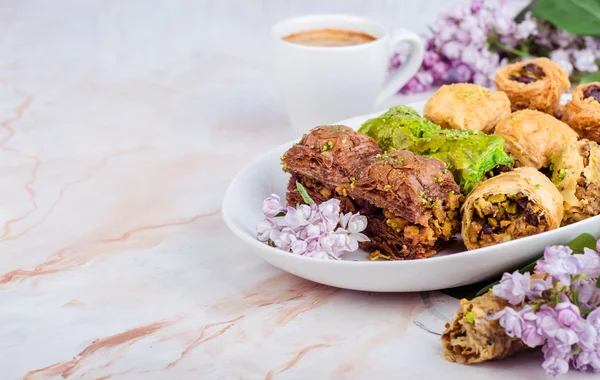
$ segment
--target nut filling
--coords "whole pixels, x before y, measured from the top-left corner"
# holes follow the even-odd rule
[[[595,183],[588,180],[582,172],[580,179],[578,177],[575,193],[576,198],[580,200],[580,207],[575,208],[567,212],[563,221],[563,225],[566,225],[580,221],[596,215],[600,215],[600,197],[597,196],[600,194],[600,187]],[[580,149],[580,154],[583,159],[584,168],[588,166],[591,152],[591,148],[589,144],[583,144]]]
[[[600,86],[596,85],[590,85],[583,91],[584,98],[592,98],[599,102],[600,102]]]
[[[511,73],[510,78],[512,81],[516,81],[522,83],[529,84],[527,83],[532,83],[544,78],[546,75],[540,66],[530,63],[525,65],[518,71]]]
[[[475,215],[473,215],[473,220],[469,227],[469,234],[471,242],[476,243],[483,247],[543,232],[548,230],[548,225],[543,212],[538,206],[530,202],[528,198],[523,194],[519,194],[514,195],[494,194],[487,197],[477,199],[474,207]]]
[[[288,185],[287,200],[289,204],[302,203],[302,198],[295,188],[296,181],[300,182],[306,189],[310,197],[317,202],[324,202],[329,199],[334,198],[340,199],[341,212],[358,212],[369,218],[365,234],[371,238],[371,242],[361,243],[361,247],[368,250],[377,246],[377,258],[390,259],[403,259],[413,256],[416,252],[419,256],[428,257],[436,254],[445,242],[449,241],[460,227],[459,210],[463,198],[461,194],[450,193],[445,201],[432,205],[432,215],[427,226],[410,222],[386,210],[377,207],[364,201],[352,198],[347,194],[352,185],[352,181],[347,185],[341,185],[332,190],[316,180],[302,176],[293,175]]]

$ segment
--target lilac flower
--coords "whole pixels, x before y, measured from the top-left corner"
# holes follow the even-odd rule
[[[593,350],[583,350],[575,356],[574,361],[574,367],[580,371],[585,372],[589,372],[600,373],[600,344]]]
[[[570,61],[570,53],[563,49],[558,49],[553,51],[549,53],[549,58],[563,68],[569,76],[573,71],[573,65]]]
[[[537,29],[537,25],[536,21],[532,19],[532,15],[531,12],[526,12],[525,16],[523,21],[517,25],[517,31],[516,29],[515,37],[522,40],[527,39],[531,36],[536,36],[538,31]]]
[[[520,313],[509,307],[505,307],[504,309],[494,315],[493,318],[499,320],[499,324],[506,330],[506,334],[511,337],[521,338],[525,326],[525,322],[523,318]]]
[[[535,273],[546,273],[563,283],[565,285],[571,285],[571,276],[581,273],[582,267],[580,260],[571,254],[572,252],[570,248],[563,246],[548,246],[544,252],[544,259],[539,261],[536,266]]]
[[[290,247],[291,251],[295,254],[301,255],[307,252],[308,244],[305,240],[296,240],[294,241],[293,241]]]
[[[281,205],[279,196],[275,194],[272,194],[264,200],[261,211],[266,217],[270,218],[274,217],[281,212],[286,209]]]
[[[453,71],[451,75],[453,80],[457,82],[468,82],[471,80],[473,73],[471,69],[466,65],[462,64],[459,64]]]
[[[600,256],[597,252],[593,250],[588,248],[584,248],[584,254],[578,256],[579,260],[581,261],[582,265],[585,269],[585,272],[588,277],[596,278],[600,276]]]
[[[313,220],[316,215],[316,211],[314,208],[307,205],[300,205],[298,209],[292,207],[288,207],[286,213],[285,217],[285,221],[289,227],[294,229],[308,225]]]
[[[600,337],[600,308],[596,308],[595,310],[590,313],[587,317],[587,321],[596,331],[599,337]]]
[[[265,242],[269,240],[271,233],[274,229],[276,227],[276,223],[271,220],[267,219],[266,220],[259,222],[257,226],[257,239],[262,242]]]
[[[543,292],[552,288],[552,281],[551,276],[545,279],[537,278],[532,279],[530,283],[530,290],[527,294],[527,296],[530,300],[535,299],[541,297]]]
[[[577,334],[578,338],[578,345],[581,349],[588,350],[594,350],[597,344],[600,343],[598,340],[599,339],[599,335],[595,328],[586,319],[580,318],[575,326],[574,330]]]
[[[573,53],[575,60],[574,66],[579,70],[585,72],[594,72],[598,71],[598,66],[596,63],[596,57],[594,53],[589,49],[584,49],[580,50],[573,51]]]
[[[548,338],[552,338],[554,347],[554,349],[564,353],[570,352],[573,344],[577,343],[578,339],[577,334],[572,330],[561,325],[556,311],[547,305],[543,305],[537,313],[536,325],[538,329],[538,333],[545,335]]]
[[[539,332],[537,328],[536,321],[537,317],[534,311],[527,304],[519,313],[522,317],[524,322],[522,334],[521,339],[526,345],[532,348],[537,347],[543,344],[545,340],[544,335]]]
[[[273,242],[276,247],[284,250],[289,251],[293,243],[297,240],[295,235],[295,231],[288,227],[284,227],[281,231],[276,229],[271,230],[270,238]]]
[[[542,364],[542,366],[550,376],[555,376],[567,373],[569,368],[569,355],[566,355],[561,352],[556,350],[554,344],[553,346],[550,342],[543,346],[543,350],[545,360]]]
[[[596,244],[596,250],[599,254],[600,252],[600,240],[598,240]]]
[[[595,282],[588,279],[581,279],[572,284],[573,290],[577,291],[578,296],[578,300],[581,307],[592,310],[599,306],[600,302],[600,289],[596,288]]]
[[[337,199],[331,199],[323,203],[318,206],[318,209],[325,220],[339,222],[340,216],[340,201]]]
[[[570,302],[564,295],[563,302],[560,303],[554,308],[557,313],[557,319],[561,326],[566,328],[570,328],[574,326],[579,320],[580,316],[580,311],[578,307]]]
[[[530,292],[530,273],[521,274],[518,270],[513,273],[514,274],[504,273],[499,284],[493,286],[492,290],[495,295],[504,299],[513,305],[517,305],[523,303],[527,294]]]
[[[463,47],[457,42],[453,41],[450,41],[443,45],[442,49],[442,53],[449,59],[456,59],[460,57],[462,50]]]

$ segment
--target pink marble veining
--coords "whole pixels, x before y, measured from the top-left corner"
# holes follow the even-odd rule
[[[139,1],[6,1],[0,11],[0,206],[0,379],[421,379],[540,378],[544,371],[529,363],[540,359],[536,355],[468,368],[445,362],[439,355],[439,337],[420,328],[414,323],[429,307],[418,294],[376,294],[347,291],[312,283],[279,271],[254,256],[225,227],[219,210],[223,194],[233,175],[253,157],[293,137],[270,76],[264,45],[269,23],[292,14],[317,11],[361,13],[385,19],[391,12],[425,14],[429,7],[415,3],[415,10],[404,12],[405,2],[323,2]],[[387,105],[411,100],[400,96]]]

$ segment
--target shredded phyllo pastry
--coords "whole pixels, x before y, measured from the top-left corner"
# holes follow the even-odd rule
[[[404,106],[396,106],[381,116],[369,120],[363,124],[359,131],[372,137],[376,140],[384,151],[392,149],[405,149],[421,156],[436,158],[444,162],[452,173],[463,194],[469,193],[477,183],[487,176],[507,170],[512,165],[513,161],[504,151],[504,140],[501,136],[489,135],[476,131],[442,129],[437,125],[419,116],[412,108]]]
[[[532,168],[519,168],[507,173],[502,174],[480,183],[467,198],[463,207],[462,234],[466,249],[475,249],[536,234],[558,228],[563,218],[563,197],[549,179],[538,171]]]
[[[600,148],[597,143],[587,140],[581,140],[568,146],[556,156],[553,173],[552,180],[563,196],[565,213],[563,225],[569,224],[600,214]]]
[[[496,126],[494,133],[505,138],[505,150],[516,160],[515,165],[519,167],[532,167],[536,169],[548,169],[552,164],[555,155],[577,140],[577,133],[564,123],[552,116],[538,111],[530,110],[521,110],[513,113],[500,120]]]
[[[293,205],[304,203],[296,188],[296,182],[301,183],[311,198],[318,203],[334,198],[339,199],[342,212],[358,212],[366,216],[368,221],[365,233],[371,240],[361,243],[361,247],[372,252],[370,259],[413,259],[429,257],[440,251],[460,228],[460,218],[459,210],[463,199],[458,186],[444,163],[436,159],[420,157],[408,151],[391,151],[383,154],[374,140],[347,127],[331,126],[315,128],[282,157],[284,171],[291,173],[286,197],[288,204]]]
[[[459,83],[450,85],[443,85],[427,102],[424,109],[424,117],[434,123],[446,129],[477,130],[487,133],[491,131],[499,119],[511,113],[510,102],[506,94],[500,91],[492,91],[475,84]]]
[[[511,107],[513,111],[525,109],[532,109],[551,114],[555,114],[559,110],[560,96],[568,90],[570,86],[570,82],[567,74],[559,65],[546,58],[538,58],[528,61],[520,62],[508,65],[498,71],[494,81],[498,89],[506,93],[511,103]]]
[[[563,120],[573,128],[578,133],[581,138],[585,138],[593,141],[600,142],[600,82],[595,82],[577,86],[573,92],[571,100],[566,105],[564,109]]]

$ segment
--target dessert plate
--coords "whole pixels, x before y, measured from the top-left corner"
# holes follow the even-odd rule
[[[392,292],[424,291],[461,286],[497,277],[504,271],[514,269],[539,257],[547,245],[564,244],[581,233],[586,232],[600,236],[600,215],[565,227],[536,235],[467,252],[458,235],[457,240],[437,255],[427,259],[404,261],[369,261],[367,252],[363,250],[345,254],[342,260],[325,260],[296,255],[269,246],[255,239],[255,227],[263,218],[261,208],[264,198],[274,192],[284,200],[289,175],[281,170],[280,158],[299,138],[266,153],[252,162],[236,175],[225,194],[222,209],[224,221],[234,234],[247,244],[248,251],[259,256],[274,266],[297,276],[319,283],[336,287],[363,291]],[[338,123],[357,129],[367,120],[382,112],[351,118]],[[422,113],[424,103],[407,104]]]

